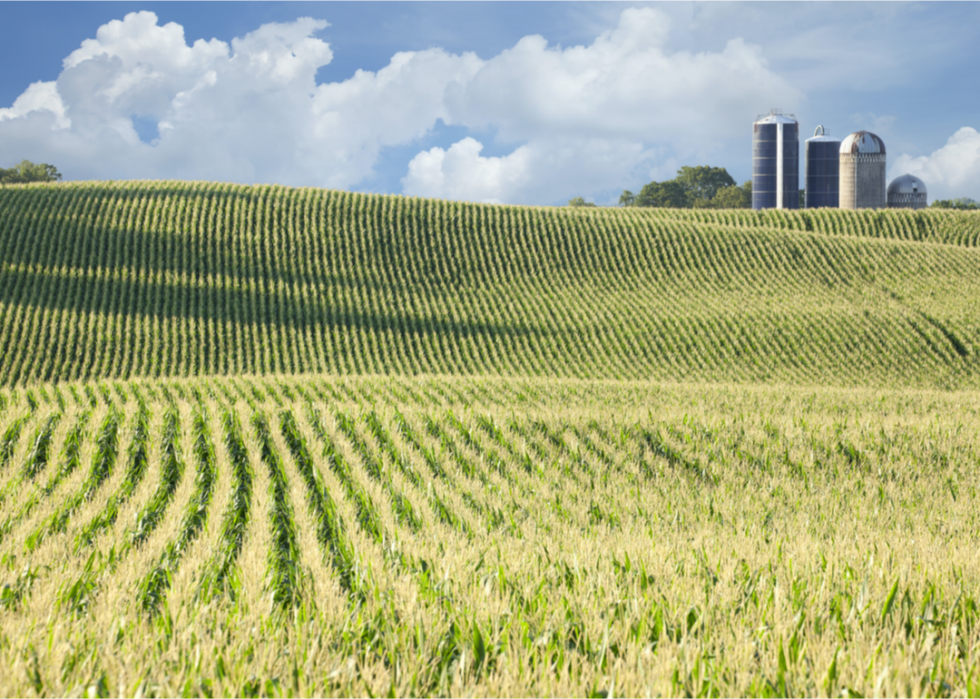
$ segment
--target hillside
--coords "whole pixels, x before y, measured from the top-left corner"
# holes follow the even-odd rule
[[[980,375],[980,217],[974,212],[786,212],[575,209],[496,206],[270,186],[147,181],[0,187],[0,386],[111,378],[252,374],[450,374],[975,388]]]

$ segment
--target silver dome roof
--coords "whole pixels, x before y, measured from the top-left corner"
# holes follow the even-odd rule
[[[880,154],[884,155],[886,152],[885,145],[881,138],[871,132],[865,131],[859,131],[849,135],[842,141],[840,149],[840,154]]]
[[[910,174],[905,174],[895,179],[888,185],[887,192],[889,197],[895,194],[918,194],[923,195],[927,194],[927,189],[925,183],[920,179]]]
[[[773,123],[794,124],[798,123],[796,119],[792,115],[786,116],[782,114],[781,110],[773,109],[769,114],[760,116],[754,123],[759,124],[769,124]]]

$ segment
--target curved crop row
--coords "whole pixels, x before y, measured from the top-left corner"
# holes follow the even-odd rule
[[[398,521],[406,525],[412,530],[417,531],[422,527],[423,521],[415,511],[410,500],[396,488],[389,473],[385,472],[381,463],[369,450],[367,445],[357,432],[354,421],[348,416],[339,410],[334,416],[340,431],[352,446],[362,463],[369,477],[381,485],[391,502]]]
[[[252,485],[255,475],[249,461],[238,416],[231,409],[225,409],[222,414],[222,424],[225,446],[231,462],[233,490],[228,506],[223,515],[219,548],[205,567],[205,571],[200,586],[201,596],[208,599],[227,588],[233,597],[234,585],[227,585],[244,542],[251,511]]]
[[[171,584],[172,576],[191,543],[195,540],[206,523],[214,486],[217,475],[216,456],[211,437],[206,409],[199,404],[195,409],[192,423],[193,453],[197,467],[193,493],[184,514],[177,539],[168,543],[155,566],[138,584],[138,595],[143,609],[151,613],[158,610],[162,598]]]
[[[39,525],[25,541],[25,548],[28,552],[37,548],[40,543],[50,535],[64,531],[70,518],[82,503],[92,498],[96,492],[110,475],[114,467],[118,451],[118,434],[123,418],[118,411],[110,407],[98,429],[95,439],[95,452],[90,470],[80,489],[65,500]]]
[[[76,538],[76,551],[82,547],[90,544],[98,534],[114,524],[120,509],[129,499],[142,480],[148,467],[149,431],[149,407],[141,401],[134,418],[133,435],[127,453],[127,468],[124,480],[117,493],[113,494],[104,507],[79,533]]]
[[[158,526],[173,498],[183,473],[184,467],[179,448],[180,434],[180,419],[176,406],[171,403],[165,408],[163,418],[163,431],[160,444],[161,460],[160,480],[150,499],[137,514],[134,523],[128,527],[124,546],[127,549],[141,546]]]
[[[253,415],[252,423],[260,449],[259,457],[270,472],[271,504],[270,517],[272,536],[272,546],[268,554],[268,564],[273,604],[283,608],[290,607],[298,601],[301,571],[299,566],[300,552],[296,542],[296,534],[292,504],[288,497],[288,487],[281,459],[273,443],[268,421],[264,413],[258,412]]]
[[[349,592],[355,592],[363,598],[366,591],[354,589],[355,579],[352,573],[355,563],[353,548],[347,538],[342,519],[332,498],[322,482],[322,478],[310,452],[305,440],[300,432],[292,412],[285,411],[280,414],[280,428],[306,486],[309,507],[316,524],[316,537],[321,546],[327,549],[340,578],[341,586]]]

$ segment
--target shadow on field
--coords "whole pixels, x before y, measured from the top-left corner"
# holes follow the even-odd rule
[[[310,326],[367,329],[406,335],[418,333],[459,336],[498,336],[547,338],[554,334],[547,329],[522,325],[510,325],[474,320],[455,320],[422,316],[398,310],[390,306],[383,312],[371,312],[344,304],[329,304],[325,296],[304,295],[294,288],[274,292],[253,288],[183,285],[172,283],[86,276],[64,276],[41,272],[8,269],[0,271],[0,302],[42,309],[113,315],[192,319],[288,327],[303,330]],[[383,290],[370,284],[360,283],[369,298],[384,299]],[[307,286],[300,291],[312,292],[314,288]]]
[[[655,253],[644,241],[651,230],[617,221],[598,227],[560,206],[539,210],[458,202],[420,201],[326,190],[208,185],[195,189],[190,183],[149,183],[122,186],[59,188],[55,186],[0,189],[0,259],[12,266],[40,266],[50,268],[128,270],[133,277],[162,273],[193,276],[213,274],[244,281],[293,284],[313,276],[324,283],[355,286],[359,280],[343,273],[344,266],[385,280],[386,286],[441,285],[525,277],[549,281],[570,277],[608,284],[648,274],[651,254],[657,255],[656,264],[670,274],[686,268],[686,261],[659,248]]]

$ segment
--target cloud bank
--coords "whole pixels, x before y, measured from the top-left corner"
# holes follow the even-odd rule
[[[890,179],[908,173],[921,178],[926,184],[930,200],[949,199],[965,196],[980,200],[980,134],[975,128],[963,127],[951,136],[945,145],[928,156],[913,157],[906,154],[899,155],[890,170]]]
[[[669,51],[670,19],[657,9],[625,9],[615,28],[602,33],[589,46],[554,47],[541,36],[529,36],[487,61],[471,53],[451,54],[438,48],[398,53],[378,72],[358,71],[347,81],[316,84],[316,71],[334,58],[329,44],[315,36],[329,24],[312,18],[267,25],[229,43],[214,39],[188,44],[180,24],[159,25],[154,12],[137,12],[105,25],[66,58],[57,81],[32,83],[10,108],[0,109],[0,159],[52,162],[71,179],[177,178],[354,188],[370,179],[385,147],[410,145],[434,131],[438,122],[467,129],[470,134],[447,148],[422,149],[410,162],[402,182],[405,194],[512,203],[550,203],[562,197],[615,189],[646,180],[672,156],[701,157],[718,149],[723,140],[741,136],[762,105],[800,103],[804,96],[769,68],[760,48],[734,38],[719,52]],[[491,158],[480,153],[490,141],[507,154]]]

